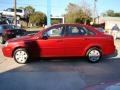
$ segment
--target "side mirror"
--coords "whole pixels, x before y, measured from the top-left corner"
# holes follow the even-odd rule
[[[46,38],[47,40],[49,36],[47,35],[49,34],[44,34],[42,38],[46,40]]]

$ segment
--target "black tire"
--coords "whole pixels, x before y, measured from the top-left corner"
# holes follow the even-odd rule
[[[101,60],[102,54],[101,50],[95,47],[93,48],[92,48],[88,50],[86,55],[88,60],[89,61],[93,63],[99,62]]]
[[[6,41],[3,39],[3,36],[1,39],[1,44],[5,44]]]
[[[23,64],[27,63],[29,59],[29,55],[27,51],[25,51],[27,50],[23,48],[19,48],[15,50],[13,54],[14,59],[17,63],[22,64]]]

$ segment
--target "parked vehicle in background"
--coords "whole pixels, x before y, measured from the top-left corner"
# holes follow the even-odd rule
[[[3,31],[8,30],[9,29],[9,25],[7,24],[1,24],[0,27],[0,37],[2,35]]]
[[[14,16],[14,9],[12,8],[8,8],[8,9],[1,11],[0,12],[2,15],[10,16]],[[25,18],[26,14],[24,10],[22,9],[16,9],[16,14],[18,19],[21,18]]]
[[[0,32],[2,37],[1,40],[2,44],[3,44],[9,39],[17,37],[22,36],[26,34],[26,30],[23,29],[17,26],[13,25],[12,25],[2,24],[4,25],[0,25]]]
[[[59,24],[47,28],[42,31],[39,32],[32,36],[24,36],[20,38],[11,39],[6,42],[2,50],[5,57],[13,57],[15,61],[22,64],[27,62],[30,58],[37,57],[77,57],[87,57],[87,58],[89,61],[94,63],[99,61],[103,55],[110,55],[114,53],[115,51],[115,47],[114,43],[113,36],[104,34],[100,32],[94,28],[90,26],[77,24]]]
[[[0,25],[3,24],[11,24],[11,21],[5,17],[0,16]]]

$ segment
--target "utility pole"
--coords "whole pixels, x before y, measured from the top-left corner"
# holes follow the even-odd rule
[[[14,24],[17,25],[16,20],[16,0],[14,0]]]
[[[95,23],[95,19],[96,13],[96,4],[97,0],[94,0],[94,5],[93,9],[94,7],[93,12],[93,25]]]
[[[47,26],[51,26],[51,0],[47,0]]]

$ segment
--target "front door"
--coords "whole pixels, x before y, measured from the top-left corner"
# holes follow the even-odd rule
[[[39,53],[40,57],[59,57],[64,56],[65,52],[64,54],[64,39],[63,41],[64,33],[64,27],[62,26],[56,26],[58,27],[53,27],[45,32],[43,35],[43,39],[38,39],[37,42],[39,46],[40,52]]]

